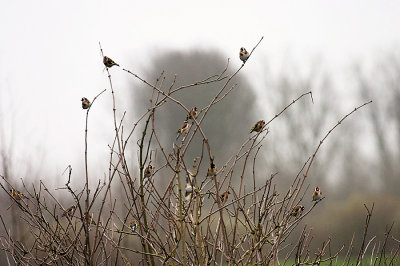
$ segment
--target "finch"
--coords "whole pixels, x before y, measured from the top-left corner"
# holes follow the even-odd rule
[[[241,62],[242,60],[244,64],[245,63],[249,57],[249,53],[247,51],[244,47],[242,47],[241,46],[239,55]]]
[[[221,195],[220,196],[221,204],[224,205],[225,205],[226,201],[227,202],[230,192],[228,190],[226,191]]]
[[[189,201],[190,200],[192,196],[193,188],[191,184],[190,183],[186,183],[185,188],[185,200]]]
[[[257,122],[251,129],[250,133],[255,132],[260,132],[263,128],[265,125],[265,121],[263,120],[261,120]]]
[[[187,116],[186,120],[190,120],[188,119],[195,120],[193,119],[197,118],[198,114],[199,114],[198,109],[197,107],[193,107],[189,112]]]
[[[312,201],[316,201],[321,200],[322,196],[322,191],[317,185],[317,188],[316,186],[312,196]]]
[[[217,168],[213,162],[214,161],[211,161],[210,166],[207,171],[207,173],[206,177],[214,177],[216,176]]]
[[[181,136],[180,135],[184,134],[189,131],[189,130],[191,126],[191,124],[189,124],[187,120],[185,120],[179,129],[177,133],[176,141],[177,140],[179,140],[177,139]]]
[[[66,217],[67,216],[72,217],[76,209],[76,206],[73,205],[71,206],[65,210],[62,216],[62,217]]]
[[[81,99],[82,103],[82,108],[84,109],[88,109],[91,105],[90,101],[86,98],[84,97]]]
[[[115,65],[118,66],[120,65],[116,63],[112,60],[112,59],[106,56],[104,56],[103,60],[103,64],[108,68],[109,68]]]
[[[301,215],[305,208],[303,207],[305,206],[299,205],[298,205],[295,207],[294,208],[290,214],[292,216],[296,217],[300,215]]]
[[[94,220],[91,215],[87,212],[85,212],[84,217],[84,218],[90,226],[90,224],[96,225],[95,221]]]
[[[10,189],[10,193],[14,199],[19,201],[20,200],[27,198],[23,193],[15,189]]]
[[[144,177],[145,179],[149,179],[151,176],[153,172],[153,168],[152,165],[149,164],[146,168],[144,173]]]
[[[132,219],[129,224],[129,227],[133,233],[135,232],[138,227],[138,222],[134,219]]]

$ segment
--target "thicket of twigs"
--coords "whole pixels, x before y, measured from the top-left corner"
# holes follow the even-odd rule
[[[318,250],[310,251],[312,233],[306,226],[301,230],[296,243],[288,243],[288,237],[293,233],[305,216],[314,210],[322,199],[314,202],[311,208],[294,212],[295,207],[310,199],[307,178],[320,150],[327,139],[342,122],[370,102],[363,103],[343,116],[316,145],[314,153],[309,156],[299,168],[286,192],[279,194],[276,189],[278,173],[269,174],[256,172],[257,156],[275,120],[299,100],[313,100],[311,91],[300,95],[283,107],[281,111],[266,122],[261,131],[243,137],[242,146],[223,164],[215,166],[215,155],[202,126],[210,109],[221,102],[236,86],[230,82],[244,66],[245,62],[232,74],[227,74],[229,59],[226,66],[217,74],[191,84],[177,87],[175,81],[171,84],[164,84],[164,72],[152,84],[129,70],[115,67],[111,71],[124,71],[133,78],[145,83],[152,92],[148,107],[137,121],[126,121],[125,116],[117,117],[116,102],[110,69],[106,68],[112,98],[115,136],[110,149],[109,169],[106,178],[95,183],[88,170],[87,155],[91,152],[87,148],[88,121],[91,108],[104,91],[94,98],[86,114],[85,147],[86,185],[82,188],[71,186],[72,166],[68,167],[65,175],[66,183],[63,189],[67,190],[74,204],[69,210],[44,183],[31,187],[3,177],[1,186],[11,199],[13,208],[17,208],[18,222],[25,224],[26,232],[22,239],[16,239],[1,215],[4,233],[1,237],[1,248],[5,251],[9,264],[34,265],[38,264],[87,265],[157,264],[186,265],[226,264],[230,265],[277,264],[294,263],[298,265],[317,265],[324,262],[335,264],[340,256],[345,264],[357,257],[357,264],[365,262],[366,258],[373,264],[392,264],[398,261],[398,249],[387,250],[387,241],[394,241],[399,248],[400,241],[390,235],[391,226],[387,231],[383,242],[378,242],[375,236],[368,236],[368,227],[374,208],[366,206],[365,228],[361,248],[355,250],[353,242],[337,250],[331,250],[329,238]],[[157,127],[155,113],[167,102],[177,104],[182,110],[182,118],[193,109],[173,97],[182,90],[193,88],[203,84],[213,84],[218,90],[207,106],[198,107],[198,115],[187,120],[190,128],[170,143],[163,143],[159,140],[163,130]],[[202,146],[196,147],[198,156],[188,159],[187,152],[197,134],[202,138]],[[126,155],[129,147],[137,149],[138,162],[130,161]],[[156,186],[153,181],[160,178],[167,180],[169,184],[164,187]],[[266,179],[261,186],[257,185],[256,179]],[[251,55],[263,39],[250,52],[250,61],[255,57]]]

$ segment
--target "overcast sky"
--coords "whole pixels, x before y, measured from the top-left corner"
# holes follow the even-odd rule
[[[260,58],[267,58],[272,69],[279,68],[282,59],[289,57],[300,66],[305,65],[315,56],[322,56],[332,72],[339,72],[356,60],[365,60],[399,44],[400,38],[400,1],[321,1],[195,1],[149,1],[1,1],[0,30],[1,34],[0,51],[0,121],[8,144],[13,133],[16,162],[24,162],[28,157],[36,170],[40,164],[47,174],[60,174],[69,163],[76,169],[83,169],[84,127],[85,113],[80,106],[80,99],[84,96],[91,99],[103,89],[108,88],[108,83],[100,55],[98,41],[102,43],[105,53],[123,66],[139,74],[154,55],[169,49],[185,50],[190,49],[216,49],[232,59],[234,67],[239,66],[238,52],[241,45],[250,48],[264,35],[264,40],[256,52]],[[112,142],[111,96],[108,90],[99,100],[92,110],[89,128],[91,165],[108,162],[107,144]],[[112,73],[117,95],[124,95],[128,90],[126,73],[113,68]],[[263,62],[255,62],[246,65],[249,76],[258,71]],[[124,101],[120,102],[119,112],[124,111]],[[17,168],[22,176],[25,165]]]

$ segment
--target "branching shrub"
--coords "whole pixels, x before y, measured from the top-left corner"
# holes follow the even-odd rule
[[[244,62],[234,74],[227,74],[230,60],[220,73],[190,84],[175,87],[175,80],[170,84],[164,84],[165,74],[161,74],[153,85],[128,69],[121,68],[127,75],[144,83],[152,92],[148,107],[136,122],[126,121],[125,115],[117,117],[116,96],[109,67],[117,68],[106,58],[106,66],[113,105],[114,139],[110,149],[109,171],[105,179],[92,184],[95,179],[90,176],[87,159],[88,153],[87,139],[89,112],[104,91],[100,92],[87,107],[85,135],[85,188],[76,188],[71,185],[72,167],[67,168],[65,188],[74,202],[73,206],[64,206],[54,191],[50,191],[43,182],[31,189],[23,185],[20,193],[16,188],[17,184],[3,177],[2,187],[19,211],[20,223],[26,224],[26,234],[21,241],[17,240],[1,215],[4,233],[1,237],[1,247],[5,251],[10,264],[36,265],[49,264],[75,265],[148,264],[191,265],[226,264],[230,265],[275,264],[319,265],[324,262],[336,263],[340,254],[345,256],[345,263],[355,256],[358,264],[366,257],[377,263],[393,263],[398,256],[398,249],[390,252],[385,249],[387,241],[400,242],[391,236],[388,228],[384,244],[376,245],[375,236],[367,240],[367,232],[373,209],[366,206],[367,214],[361,250],[354,252],[352,243],[345,254],[344,246],[337,251],[331,251],[329,238],[315,253],[308,250],[312,239],[311,230],[303,227],[296,243],[290,244],[286,242],[305,217],[314,210],[324,197],[314,202],[311,208],[305,209],[301,203],[309,199],[307,177],[321,147],[334,130],[347,118],[372,101],[361,104],[348,113],[330,129],[317,145],[314,152],[305,161],[284,194],[279,194],[276,189],[278,172],[270,174],[262,185],[256,185],[257,174],[255,168],[262,143],[268,136],[272,122],[297,102],[309,97],[313,103],[312,91],[304,93],[286,104],[279,113],[255,127],[249,136],[243,136],[243,144],[226,162],[218,165],[207,135],[202,126],[210,110],[220,103],[236,87],[230,82],[252,58],[252,54],[263,38],[251,50],[249,61]],[[178,105],[187,118],[178,133],[178,140],[163,144],[160,137],[164,130],[158,127],[154,116],[166,102]],[[213,84],[220,89],[207,105],[195,109],[174,98],[181,91],[204,84]],[[187,152],[197,134],[202,138],[201,146],[196,147],[198,156],[189,159]],[[138,164],[129,159],[127,151],[137,144]],[[157,179],[165,179],[167,186],[155,185]],[[369,247],[372,255],[365,255]],[[143,129],[138,135],[139,127]]]

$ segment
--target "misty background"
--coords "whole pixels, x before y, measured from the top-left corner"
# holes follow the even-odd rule
[[[278,4],[271,1],[250,3],[222,1],[218,2],[204,1],[199,5],[176,1],[164,2],[98,1],[58,3],[43,1],[41,5],[27,1],[1,3],[0,31],[3,37],[0,43],[0,172],[18,187],[21,177],[26,184],[43,180],[53,189],[65,184],[64,170],[69,164],[74,169],[72,183],[80,184],[84,171],[84,140],[85,112],[81,109],[80,100],[83,96],[91,99],[103,89],[108,89],[96,102],[91,111],[89,126],[89,169],[92,180],[103,179],[108,170],[109,146],[113,140],[112,102],[99,48],[100,41],[105,54],[124,67],[152,82],[165,70],[166,84],[171,83],[176,73],[178,86],[200,80],[222,71],[230,57],[229,74],[241,65],[238,55],[241,46],[251,49],[262,35],[264,39],[234,82],[237,86],[210,114],[203,125],[219,165],[224,164],[248,137],[251,126],[260,119],[268,120],[304,92],[313,91],[314,104],[306,96],[270,125],[270,133],[264,142],[258,162],[257,177],[261,181],[272,173],[278,172],[278,185],[284,190],[330,128],[342,117],[364,101],[373,100],[372,104],[350,117],[324,143],[308,178],[310,196],[314,186],[320,186],[326,198],[303,223],[313,227],[317,244],[331,235],[337,245],[350,242],[353,232],[360,235],[363,229],[365,210],[363,204],[376,204],[371,224],[371,234],[383,235],[385,226],[395,222],[394,233],[400,236],[400,194],[400,106],[400,55],[399,42],[400,4],[396,1],[311,1],[307,2],[285,1]],[[147,108],[150,90],[119,68],[110,68],[117,99],[117,117],[127,112],[126,122],[133,124]],[[186,114],[174,104],[167,105],[156,116],[163,131],[162,140],[169,149]],[[204,107],[219,87],[205,85],[179,93],[177,98],[189,106]],[[132,167],[136,164],[136,137],[131,145]],[[7,194],[3,196],[2,212],[8,207]],[[197,150],[188,151],[195,157]],[[305,207],[312,205],[306,198]]]

